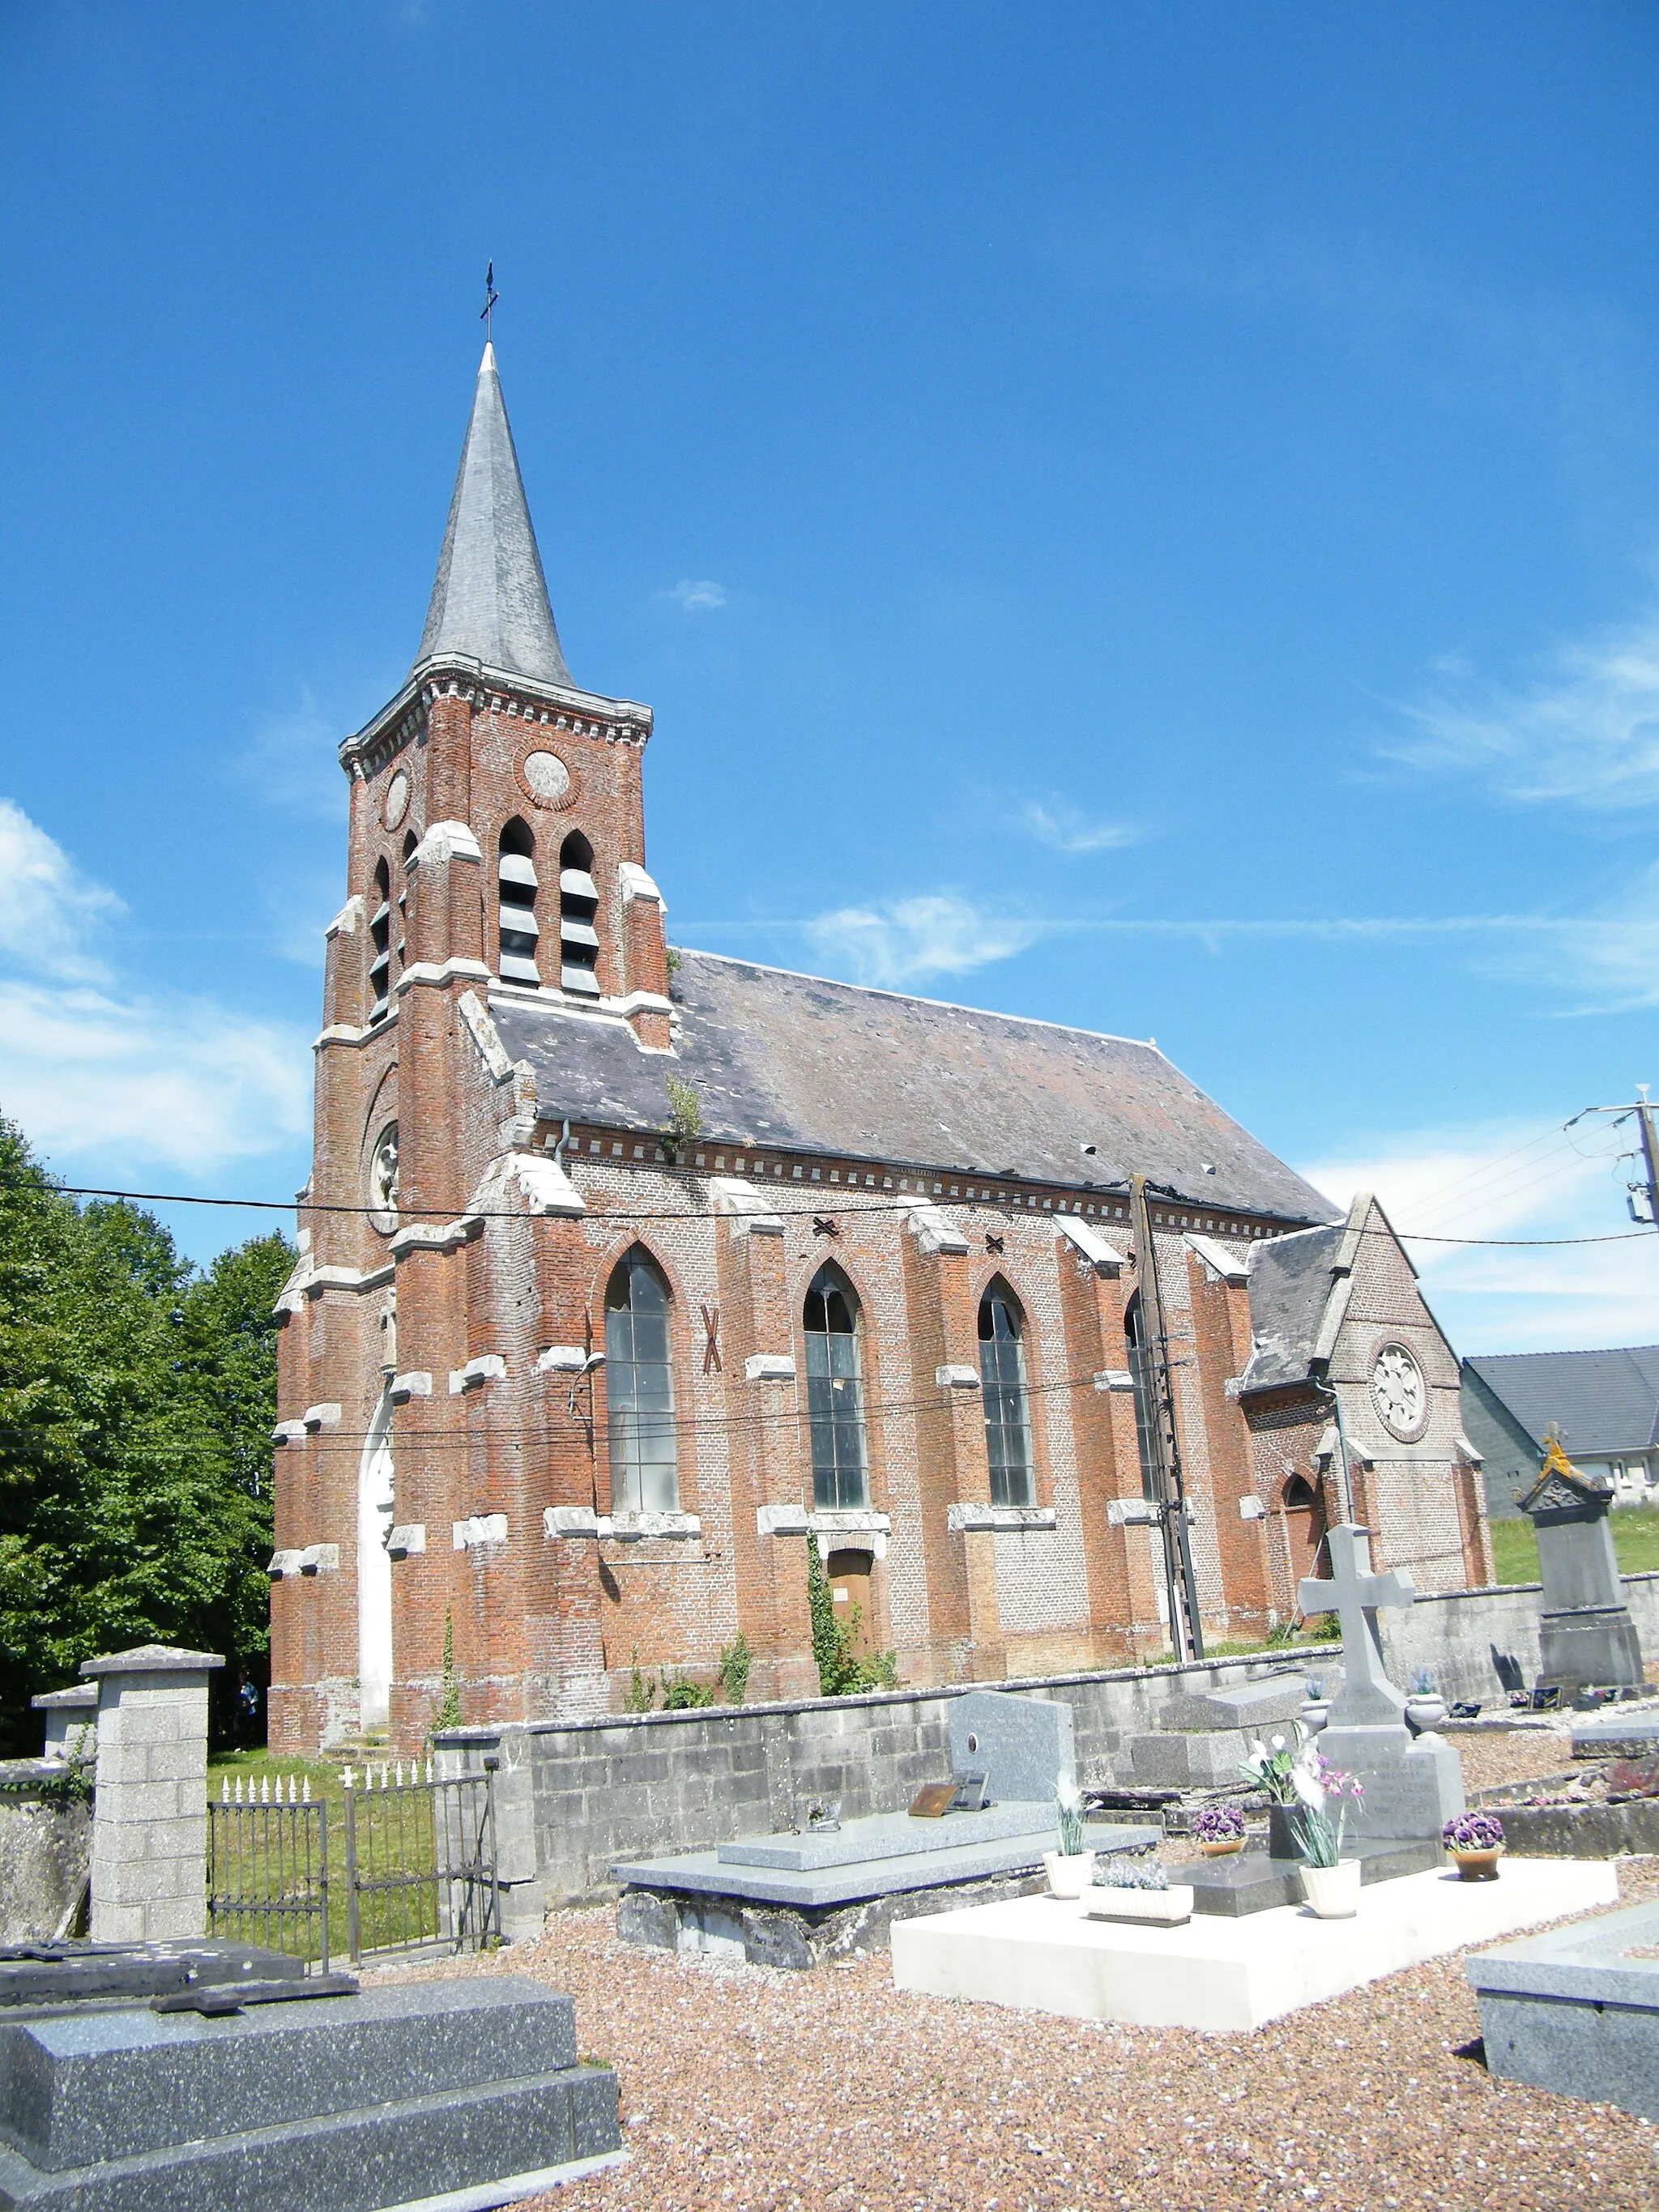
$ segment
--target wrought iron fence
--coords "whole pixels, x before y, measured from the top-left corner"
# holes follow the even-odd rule
[[[233,1793],[228,1782],[220,1802],[210,1802],[207,1887],[210,1930],[215,1934],[242,1938],[293,1956],[316,1960],[325,1973],[330,1961],[328,1824],[325,1804],[310,1800],[308,1784],[298,1788],[290,1775],[273,1799],[267,1777],[263,1796],[243,1796],[240,1777]]]
[[[258,1942],[327,1967],[331,1952],[346,1951],[354,1964],[367,1954],[428,1948],[461,1953],[501,1941],[492,1765],[482,1773],[447,1778],[434,1776],[430,1760],[343,1770],[337,1797],[331,1783],[313,1800],[308,1778],[223,1781],[220,1801],[209,1806],[208,1899],[211,1933]]]

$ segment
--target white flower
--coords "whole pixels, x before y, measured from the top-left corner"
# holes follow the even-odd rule
[[[1272,1749],[1276,1753],[1284,1750],[1286,1747],[1286,1738],[1281,1734],[1276,1734],[1272,1737],[1271,1741]]]
[[[1062,1776],[1056,1779],[1056,1801],[1061,1810],[1069,1814],[1082,1813],[1084,1803],[1082,1794],[1074,1779]]]
[[[1290,1780],[1297,1796],[1304,1805],[1316,1811],[1323,1809],[1324,1796],[1315,1776],[1307,1767],[1299,1765],[1291,1770]]]
[[[1248,1746],[1248,1758],[1250,1764],[1261,1764],[1265,1762],[1268,1755],[1265,1745],[1259,1740],[1252,1740]]]

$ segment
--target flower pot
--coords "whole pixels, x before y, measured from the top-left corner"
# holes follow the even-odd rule
[[[1482,1850],[1463,1850],[1448,1847],[1458,1871],[1459,1879],[1467,1881],[1496,1881],[1498,1877],[1498,1861],[1505,1846],[1499,1845]]]
[[[1320,1868],[1304,1863],[1300,1871],[1304,1896],[1313,1915],[1322,1919],[1354,1917],[1358,1907],[1363,1868],[1360,1860],[1343,1861],[1334,1867]]]
[[[1217,1858],[1243,1852],[1246,1838],[1240,1837],[1232,1838],[1200,1841],[1200,1848],[1206,1858]]]
[[[1443,1696],[1436,1693],[1415,1694],[1407,1697],[1405,1708],[1407,1723],[1418,1734],[1437,1729],[1447,1716],[1447,1705]]]
[[[1044,1852],[1043,1862],[1051,1895],[1073,1900],[1081,1898],[1092,1881],[1096,1856],[1093,1850],[1067,1855],[1054,1851]]]
[[[1166,1889],[1139,1891],[1092,1884],[1085,1893],[1086,1917],[1104,1920],[1161,1926],[1180,1925],[1192,1917],[1194,1893],[1190,1886],[1171,1886]]]
[[[1304,1856],[1299,1825],[1291,1816],[1295,1808],[1274,1802],[1269,1808],[1268,1855],[1274,1859],[1301,1860]]]
[[[1326,1727],[1328,1719],[1331,1701],[1328,1699],[1304,1700],[1299,1709],[1299,1719],[1305,1732],[1310,1735],[1319,1733]]]

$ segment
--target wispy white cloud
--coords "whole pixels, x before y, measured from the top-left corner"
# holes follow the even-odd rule
[[[1518,803],[1551,802],[1602,811],[1646,808],[1659,801],[1659,614],[1559,648],[1526,685],[1510,687],[1483,680],[1462,660],[1445,661],[1427,699],[1401,708],[1412,733],[1382,745],[1382,755],[1424,769],[1468,773],[1484,781],[1502,797]]]
[[[237,774],[268,805],[331,823],[345,818],[349,787],[339,764],[337,750],[346,726],[327,711],[308,686],[302,686],[294,707],[261,719],[235,766]]]
[[[1124,848],[1139,841],[1143,833],[1132,825],[1108,821],[1091,822],[1071,803],[1053,796],[1048,801],[1028,801],[1022,811],[1022,818],[1029,833],[1042,842],[1066,854],[1085,854]]]
[[[200,999],[127,996],[85,987],[55,988],[10,981],[0,985],[0,1039],[4,1045],[0,1107],[42,1152],[55,1158],[107,1155],[165,1164],[193,1176],[229,1161],[270,1153],[302,1137],[310,1115],[310,1078],[304,1036]]]
[[[94,947],[95,931],[125,910],[115,893],[83,878],[60,846],[9,800],[0,799],[0,948],[9,961],[47,975],[86,981],[103,975],[104,964]]]
[[[1407,1241],[1430,1304],[1460,1354],[1589,1347],[1659,1340],[1659,1236],[1631,1234],[1626,1240],[1577,1245],[1431,1243],[1427,1237],[1481,1239],[1622,1237],[1634,1230],[1625,1203],[1635,1167],[1621,1157],[1634,1141],[1630,1129],[1598,1121],[1542,1130],[1497,1122],[1398,1133],[1302,1165],[1300,1172],[1340,1206],[1358,1189],[1373,1190]]]
[[[13,804],[0,799],[0,945],[11,971],[0,984],[0,1106],[45,1152],[156,1162],[194,1173],[228,1160],[278,1151],[304,1134],[310,1097],[307,1041],[302,1034],[196,996],[134,993],[112,978],[121,946],[115,927],[124,909],[113,894],[82,877],[63,849]]]
[[[804,927],[819,958],[849,969],[859,981],[891,988],[934,975],[960,975],[1026,950],[1046,933],[1042,922],[994,914],[955,894],[938,894],[900,899],[875,906],[847,908],[812,919]]]
[[[714,611],[727,605],[727,594],[724,586],[711,580],[693,580],[684,579],[658,594],[677,604],[684,612],[694,613]]]

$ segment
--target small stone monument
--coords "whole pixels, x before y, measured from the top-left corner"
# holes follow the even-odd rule
[[[1075,1782],[1074,1717],[1071,1705],[1057,1700],[986,1689],[971,1691],[951,1701],[947,1716],[952,1775],[983,1772],[989,1803],[1052,1802],[1059,1781]]]
[[[1584,1474],[1568,1462],[1559,1437],[1552,1436],[1537,1482],[1519,1502],[1536,1530],[1542,1586],[1539,1687],[1560,1686],[1564,1700],[1576,1699],[1586,1686],[1640,1686],[1644,1680],[1640,1638],[1624,1600],[1608,1516],[1613,1492],[1608,1477]]]
[[[1343,1635],[1344,1680],[1319,1741],[1319,1750],[1330,1767],[1358,1775],[1364,1792],[1358,1808],[1349,1811],[1348,1830],[1356,1840],[1437,1838],[1443,1821],[1465,1808],[1460,1763],[1454,1748],[1433,1731],[1413,1738],[1405,1719],[1406,1697],[1386,1676],[1376,1619],[1378,1608],[1410,1606],[1417,1595],[1409,1577],[1397,1572],[1371,1573],[1369,1529],[1342,1522],[1327,1532],[1332,1579],[1305,1578],[1299,1584],[1297,1603],[1304,1616],[1336,1611]]]

